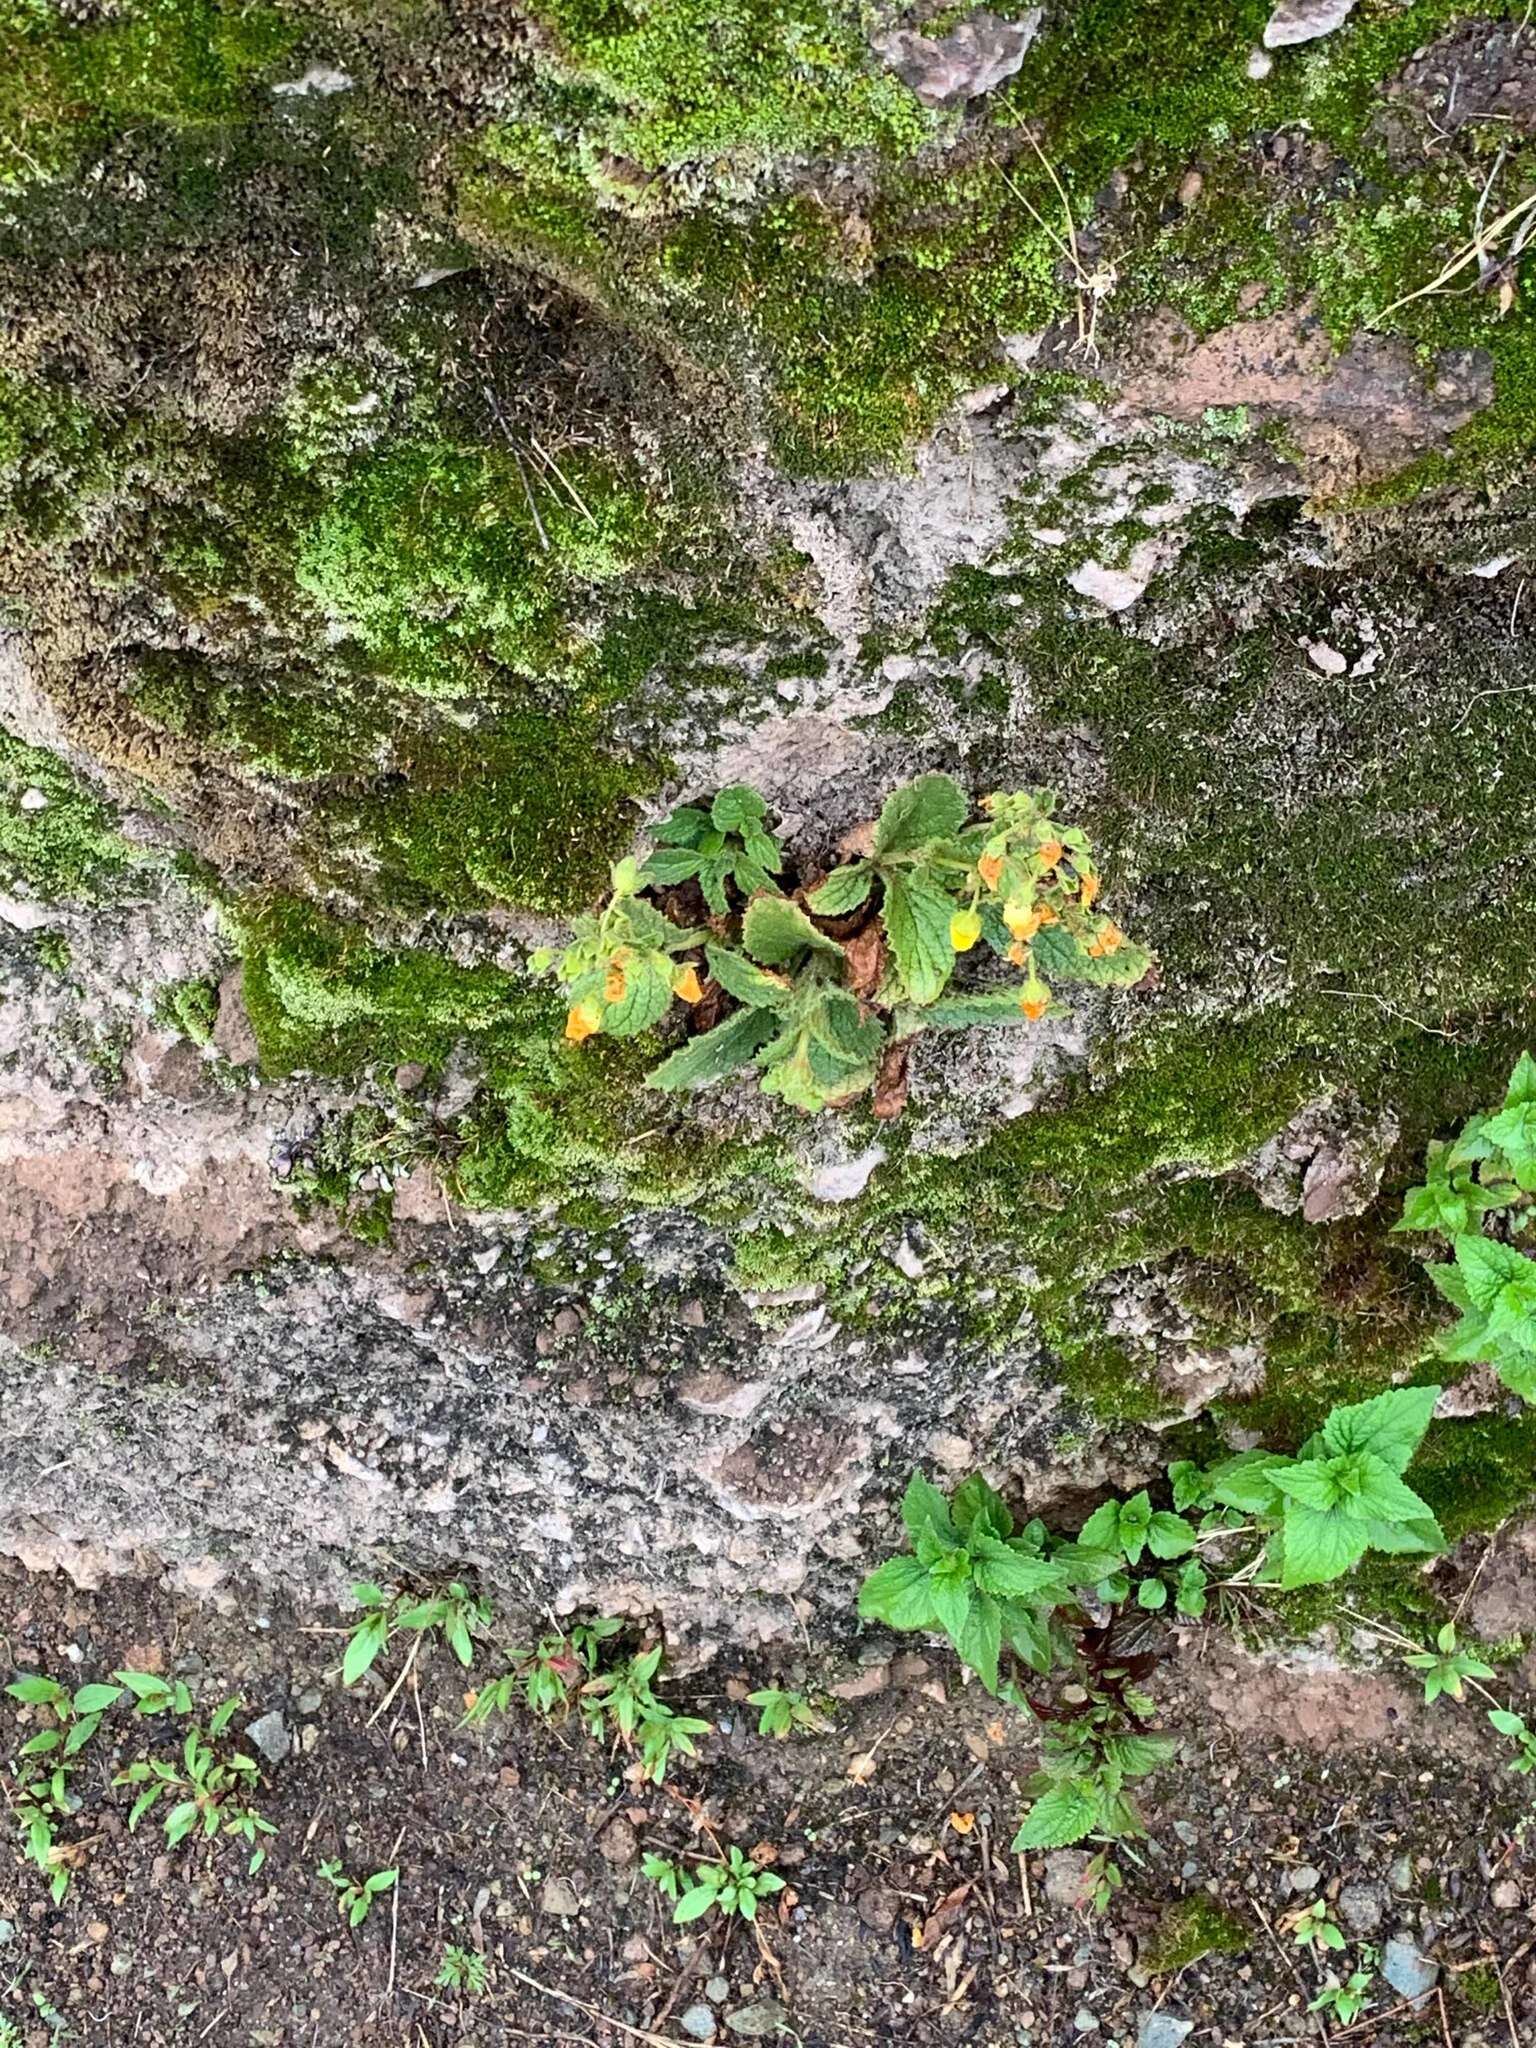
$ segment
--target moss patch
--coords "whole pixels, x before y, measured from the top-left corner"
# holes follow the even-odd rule
[[[54,754],[28,746],[0,729],[0,875],[9,886],[21,881],[37,897],[52,902],[112,892],[143,854],[126,843],[116,831],[106,808],[82,789],[70,770]]]

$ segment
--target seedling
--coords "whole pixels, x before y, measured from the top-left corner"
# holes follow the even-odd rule
[[[752,1923],[757,1917],[759,1902],[784,1888],[783,1878],[762,1869],[733,1844],[716,1860],[699,1863],[689,1874],[672,1860],[648,1854],[643,1860],[642,1869],[674,1904],[673,1921],[677,1924],[689,1923],[717,1909],[724,1918],[738,1917]]]
[[[17,1701],[46,1711],[53,1722],[23,1742],[11,1767],[18,1784],[12,1812],[22,1833],[26,1855],[46,1875],[54,1904],[62,1903],[85,1850],[61,1840],[61,1824],[73,1815],[79,1803],[69,1790],[69,1779],[82,1753],[96,1734],[104,1714],[123,1696],[120,1686],[90,1683],[71,1692],[43,1674],[24,1674],[5,1688],[6,1694]]]
[[[1424,1184],[1408,1191],[1398,1230],[1430,1234],[1450,1245],[1452,1261],[1429,1266],[1429,1277],[1440,1293],[1461,1312],[1459,1321],[1439,1339],[1439,1353],[1448,1360],[1486,1362],[1519,1398],[1536,1404],[1536,1261],[1512,1241],[1536,1227],[1536,1058],[1523,1051],[1513,1071],[1501,1108],[1472,1118],[1454,1141],[1429,1146]]]
[[[444,1950],[442,1959],[434,1981],[437,1986],[473,1998],[484,1996],[489,1984],[490,1968],[487,1958],[477,1951],[448,1943]]]
[[[490,1625],[493,1613],[489,1600],[471,1593],[462,1582],[452,1582],[444,1593],[420,1599],[402,1594],[388,1594],[372,1583],[362,1582],[353,1585],[352,1595],[364,1612],[350,1631],[342,1668],[343,1685],[353,1685],[370,1669],[396,1632],[413,1635],[412,1663],[423,1645],[439,1634],[466,1669],[473,1663],[475,1637]]]
[[[478,1690],[464,1718],[466,1725],[481,1725],[497,1712],[505,1712],[519,1699],[531,1710],[548,1718],[566,1711],[583,1683],[596,1674],[603,1643],[622,1631],[623,1623],[610,1617],[572,1624],[570,1631],[545,1635],[533,1649],[510,1651],[511,1669]]]
[[[578,1700],[584,1723],[592,1737],[602,1740],[610,1729],[626,1749],[638,1746],[643,1778],[660,1785],[675,1755],[696,1756],[692,1736],[709,1733],[709,1722],[680,1714],[655,1696],[651,1683],[660,1668],[664,1648],[659,1644],[628,1659],[625,1663],[588,1681],[582,1688]]]
[[[5,1688],[6,1695],[24,1703],[48,1708],[57,1725],[32,1737],[22,1745],[18,1753],[23,1759],[55,1754],[60,1761],[74,1758],[96,1734],[104,1714],[124,1696],[121,1686],[88,1683],[72,1693],[41,1674],[26,1674]]]
[[[785,1741],[794,1732],[824,1732],[828,1724],[822,1710],[803,1692],[769,1687],[752,1692],[747,1697],[747,1703],[759,1708],[758,1734]]]
[[[1467,1678],[1486,1680],[1496,1676],[1491,1666],[1471,1652],[1458,1649],[1455,1622],[1448,1622],[1437,1632],[1437,1652],[1416,1652],[1406,1657],[1407,1664],[1424,1675],[1424,1697],[1427,1704],[1444,1694],[1460,1703],[1465,1699],[1464,1682]]]
[[[1488,1719],[1497,1732],[1509,1739],[1516,1745],[1516,1756],[1509,1768],[1517,1774],[1530,1775],[1536,1772],[1536,1731],[1532,1731],[1522,1716],[1506,1708],[1493,1708],[1488,1710]]]
[[[317,1875],[331,1885],[337,1894],[338,1911],[352,1929],[360,1926],[366,1919],[376,1898],[393,1888],[398,1878],[398,1870],[394,1868],[383,1870],[361,1879],[348,1876],[339,1859],[329,1859],[318,1864]]]
[[[1145,977],[1152,959],[1095,908],[1101,881],[1082,831],[1053,823],[1050,792],[999,793],[983,799],[975,823],[969,798],[949,776],[929,773],[891,794],[869,832],[870,851],[822,875],[787,876],[780,846],[766,832],[762,797],[739,785],[720,791],[709,808],[685,807],[660,829],[661,844],[642,866],[623,860],[612,871],[612,894],[601,913],[579,919],[557,970],[569,1003],[566,1036],[576,1042],[601,1032],[631,1037],[661,1022],[677,997],[710,1021],[648,1076],[649,1085],[666,1090],[698,1089],[752,1066],[764,1090],[807,1112],[847,1104],[874,1087],[876,1114],[895,1115],[904,1099],[905,1043],[926,1028],[961,1029],[1037,1022],[1052,1010],[1051,980],[1127,986]],[[678,927],[646,894],[697,879],[714,919],[708,931]],[[949,989],[958,961],[980,945],[1019,978],[976,975],[960,993]],[[530,956],[535,973],[557,964],[548,951]]]
[[[120,1670],[112,1676],[133,1696],[135,1714],[148,1718],[166,1715],[187,1715],[193,1711],[193,1697],[185,1682],[178,1679],[166,1679],[156,1674]]]
[[[1326,1900],[1319,1898],[1287,1917],[1281,1923],[1291,1929],[1296,1945],[1342,1952],[1347,1946],[1345,1935],[1333,1918],[1330,1906]]]
[[[207,1840],[221,1833],[244,1840],[252,1850],[247,1870],[254,1875],[266,1859],[266,1845],[257,1838],[274,1834],[275,1827],[257,1812],[251,1801],[260,1779],[259,1765],[245,1753],[222,1754],[217,1746],[242,1702],[229,1698],[213,1713],[205,1730],[195,1724],[185,1735],[178,1763],[162,1759],[138,1759],[115,1777],[114,1784],[141,1787],[129,1813],[129,1832],[164,1798],[170,1802],[161,1820],[168,1844],[174,1847],[198,1830]]]
[[[1308,2004],[1308,2011],[1324,2011],[1341,2026],[1349,2025],[1374,2002],[1367,1993],[1375,1975],[1371,1969],[1362,1969],[1352,1973],[1344,1983],[1331,1974],[1316,1997]]]

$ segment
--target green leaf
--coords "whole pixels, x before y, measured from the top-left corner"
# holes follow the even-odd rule
[[[1079,1781],[1067,1781],[1054,1786],[1033,1804],[1012,1844],[1013,1853],[1062,1847],[1076,1843],[1092,1832],[1098,1819],[1099,1803],[1093,1791]]]
[[[23,1703],[54,1705],[63,1703],[68,1696],[64,1688],[51,1679],[38,1674],[27,1674],[5,1687],[5,1694]]]
[[[166,1815],[164,1825],[167,1843],[174,1847],[188,1835],[197,1823],[200,1812],[195,1801],[188,1800],[177,1804]]]
[[[921,873],[896,872],[887,876],[881,915],[896,965],[911,1001],[919,1007],[933,1002],[941,995],[953,969],[955,955],[949,931],[953,902],[939,886]]]
[[[1351,1456],[1343,1476],[1346,1487],[1345,1510],[1355,1515],[1400,1524],[1419,1520],[1431,1513],[1427,1506],[1384,1460],[1362,1451]]]
[[[651,1029],[667,1012],[673,1001],[670,960],[667,955],[659,951],[646,950],[632,953],[623,963],[624,993],[616,1000],[604,1000],[603,1029],[614,1037],[633,1037]]]
[[[966,1629],[975,1594],[971,1578],[951,1575],[936,1570],[929,1573],[930,1594],[934,1612],[940,1625],[957,1647]]]
[[[351,1633],[343,1659],[342,1676],[344,1686],[353,1684],[369,1669],[384,1647],[389,1635],[389,1619],[385,1610],[372,1610]],[[119,1674],[130,1684],[130,1674]]]
[[[1160,1578],[1148,1578],[1141,1580],[1137,1588],[1138,1605],[1143,1609],[1151,1611],[1159,1610],[1165,1606],[1168,1598],[1168,1588]]]
[[[1278,1454],[1255,1450],[1239,1454],[1210,1469],[1206,1476],[1209,1492],[1216,1501],[1246,1514],[1265,1514],[1274,1506],[1278,1489],[1273,1475],[1289,1466],[1292,1461]]]
[[[1294,1463],[1273,1475],[1275,1483],[1288,1500],[1302,1503],[1315,1510],[1326,1511],[1337,1508],[1345,1496],[1338,1468],[1342,1460],[1305,1460]]]
[[[1002,1618],[997,1602],[979,1588],[970,1599],[962,1627],[951,1634],[957,1650],[963,1661],[978,1674],[989,1693],[997,1694],[1002,1633]]]
[[[933,841],[954,836],[963,826],[969,812],[968,799],[950,776],[932,772],[895,791],[883,806],[874,831],[873,846],[876,859],[882,862],[894,855],[912,852]]]
[[[1411,1460],[1427,1428],[1442,1389],[1436,1385],[1393,1388],[1366,1401],[1334,1409],[1323,1425],[1322,1435],[1329,1453],[1364,1452],[1384,1461],[1395,1472],[1401,1475]]]
[[[1061,925],[1049,926],[1038,933],[1030,944],[1037,966],[1048,981],[1065,981],[1097,986],[1131,986],[1143,979],[1153,963],[1153,956],[1143,948],[1126,941],[1112,954],[1093,956]]]
[[[806,912],[788,898],[779,896],[758,896],[748,905],[743,924],[743,941],[748,952],[767,967],[787,964],[809,950],[842,963],[844,956],[841,947],[817,929]]]
[[[1086,1549],[1119,1554],[1119,1530],[1120,1504],[1112,1499],[1105,1502],[1091,1514],[1078,1533],[1077,1543]]]
[[[1287,1590],[1306,1585],[1323,1583],[1343,1575],[1357,1564],[1370,1545],[1363,1524],[1336,1512],[1320,1511],[1294,1498],[1287,1500],[1284,1517],[1282,1586]]]
[[[914,1557],[897,1557],[886,1562],[865,1578],[858,1595],[858,1612],[861,1618],[882,1621],[892,1628],[901,1630],[933,1628],[936,1619],[932,1584],[928,1570]]]
[[[1104,1754],[1128,1778],[1142,1777],[1172,1761],[1179,1747],[1173,1737],[1130,1732],[1108,1735],[1104,1742]]]
[[[1058,1566],[1039,1558],[1014,1551],[1001,1544],[989,1545],[986,1552],[976,1557],[973,1569],[978,1583],[989,1593],[1004,1599],[1022,1600],[1030,1605],[1063,1599],[1067,1590],[1065,1578]]]
[[[398,1868],[392,1868],[375,1873],[366,1880],[364,1890],[370,1894],[375,1895],[387,1891],[395,1885],[398,1877]]]
[[[1198,1618],[1204,1615],[1207,1605],[1207,1574],[1204,1567],[1196,1560],[1190,1560],[1180,1573],[1176,1591],[1176,1607],[1179,1614],[1191,1618]]]
[[[847,915],[862,905],[868,897],[874,878],[874,868],[863,862],[837,868],[806,898],[810,908],[817,916],[832,918]]]
[[[701,1883],[686,1891],[675,1907],[673,1917],[674,1923],[681,1924],[696,1920],[709,1911],[717,1902],[718,1892],[717,1887]]]
[[[75,1721],[69,1730],[64,1742],[63,1753],[65,1757],[73,1756],[86,1746],[98,1730],[103,1716],[100,1712],[90,1713]]]
[[[947,1545],[954,1543],[955,1529],[949,1504],[943,1493],[919,1471],[913,1470],[903,1498],[901,1512],[903,1522],[914,1541],[922,1534],[931,1533],[937,1536]]]
[[[710,808],[710,819],[715,828],[722,832],[742,832],[749,827],[758,826],[766,815],[767,805],[759,793],[747,785],[736,784],[725,787],[715,795]]]
[[[1000,1540],[1006,1540],[1013,1532],[1013,1518],[1005,1503],[980,1473],[973,1473],[955,1492],[951,1505],[954,1524],[964,1535],[976,1528]]]
[[[1181,1556],[1193,1549],[1195,1544],[1195,1532],[1182,1516],[1161,1510],[1154,1513],[1148,1526],[1147,1541],[1153,1556],[1166,1560]]]
[[[116,1704],[122,1698],[122,1687],[96,1683],[83,1686],[76,1691],[73,1698],[73,1710],[78,1714],[101,1714]]]
[[[914,1005],[909,1020],[898,1011],[898,1035],[907,1035],[918,1028],[957,1029],[1004,1026],[1021,1026],[1031,1022],[1020,1006],[1018,983],[1003,988],[958,995],[946,993],[933,1002],[920,1008]]]
[[[664,1090],[694,1089],[721,1080],[748,1063],[773,1032],[775,1024],[765,1011],[747,1008],[706,1032],[688,1041],[646,1075],[646,1086]]]
[[[768,973],[740,954],[712,944],[705,947],[709,972],[731,996],[743,1003],[756,1008],[780,1009],[791,998],[791,986],[784,978]]]
[[[678,846],[656,848],[647,857],[641,872],[647,882],[663,886],[675,885],[696,876],[700,871],[702,856],[695,849]]]

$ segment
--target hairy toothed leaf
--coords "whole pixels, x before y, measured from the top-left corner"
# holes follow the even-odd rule
[[[888,1626],[900,1630],[933,1628],[936,1619],[930,1573],[916,1558],[900,1557],[890,1560],[868,1575],[862,1584],[858,1598],[858,1611],[861,1618],[882,1621]]]
[[[1013,1853],[1069,1846],[1081,1840],[1093,1831],[1099,1816],[1099,1801],[1091,1787],[1077,1780],[1056,1784],[1032,1805],[1012,1844]]]
[[[621,995],[604,1001],[603,1028],[610,1035],[618,1037],[636,1036],[653,1027],[666,1013],[674,1000],[669,958],[659,950],[631,953],[622,963],[623,986]]]
[[[1033,1604],[1064,1599],[1068,1589],[1065,1576],[1056,1563],[1018,1552],[994,1540],[976,1553],[973,1568],[978,1583],[994,1596]]]
[[[771,1015],[764,1010],[746,1009],[680,1047],[646,1076],[646,1085],[659,1089],[676,1090],[697,1088],[718,1081],[748,1064],[775,1029]]]
[[[874,880],[875,870],[866,863],[857,863],[835,869],[807,898],[811,910],[818,916],[833,918],[844,916],[858,908],[866,901]]]
[[[710,820],[717,831],[743,833],[748,827],[759,827],[767,811],[766,802],[757,791],[746,785],[737,784],[725,787],[715,795],[710,808]]]
[[[919,1028],[952,1029],[1023,1025],[1032,1021],[1021,1009],[1019,984],[1002,988],[959,995],[947,993],[928,1005],[912,1008],[907,1024],[898,1012],[898,1036]]]
[[[951,837],[963,827],[969,810],[968,800],[953,779],[941,773],[930,773],[895,791],[883,806],[875,828],[873,843],[875,858],[881,862],[895,855],[909,853],[934,841]]]
[[[641,872],[646,881],[662,886],[675,885],[699,875],[703,857],[697,850],[690,847],[657,847],[647,858]]]
[[[955,1490],[951,1505],[954,1524],[963,1534],[977,1528],[998,1539],[1006,1539],[1013,1534],[1013,1518],[1005,1503],[980,1473],[974,1473]]]
[[[844,956],[840,946],[818,930],[804,910],[788,898],[776,896],[759,896],[748,905],[743,924],[743,941],[747,951],[758,961],[768,966],[777,966],[789,963],[808,950],[841,962]]]
[[[1049,926],[1037,933],[1031,945],[1036,964],[1048,981],[1066,981],[1098,986],[1132,986],[1143,979],[1153,963],[1153,956],[1145,949],[1126,940],[1111,954],[1093,956],[1061,925]]]
[[[971,1594],[960,1630],[952,1632],[956,1648],[963,1662],[978,1674],[989,1693],[997,1694],[1002,1636],[1002,1614],[997,1601],[978,1586]]]
[[[1287,1500],[1284,1517],[1282,1586],[1288,1590],[1329,1581],[1343,1575],[1358,1563],[1370,1544],[1365,1526],[1334,1510],[1318,1510],[1293,1498]]]
[[[1322,1437],[1329,1452],[1336,1455],[1352,1452],[1366,1452],[1381,1460],[1400,1475],[1411,1461],[1428,1426],[1441,1391],[1438,1385],[1394,1388],[1363,1402],[1334,1409],[1323,1424]]]
[[[913,1470],[904,1494],[901,1509],[902,1520],[914,1542],[925,1534],[936,1535],[948,1548],[955,1542],[956,1530],[949,1503],[943,1493],[919,1471]]]
[[[1154,1513],[1148,1526],[1147,1539],[1148,1547],[1156,1558],[1166,1560],[1181,1556],[1194,1548],[1195,1532],[1182,1516],[1161,1510]]]
[[[942,994],[953,969],[955,954],[950,932],[953,902],[938,885],[921,873],[897,872],[887,876],[881,915],[894,960],[911,1002],[920,1007],[932,1003]]]

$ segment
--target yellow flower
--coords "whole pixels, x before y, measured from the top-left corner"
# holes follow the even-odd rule
[[[1015,939],[1026,941],[1032,938],[1041,927],[1044,920],[1043,912],[1032,908],[1018,898],[1004,905],[1003,918],[1010,932]]]
[[[703,991],[696,969],[692,964],[686,964],[674,975],[673,984],[674,994],[690,1005],[696,1004],[702,999]]]
[[[1022,941],[1016,941],[1009,947],[1007,956],[1011,963],[1021,967],[1028,966],[1031,956],[1028,945]]]
[[[949,932],[951,944],[956,952],[966,952],[974,946],[981,933],[981,920],[974,908],[955,912],[950,921]]]
[[[601,1006],[597,1002],[590,1000],[569,1008],[564,1034],[567,1040],[577,1044],[600,1031],[602,1022]]]

